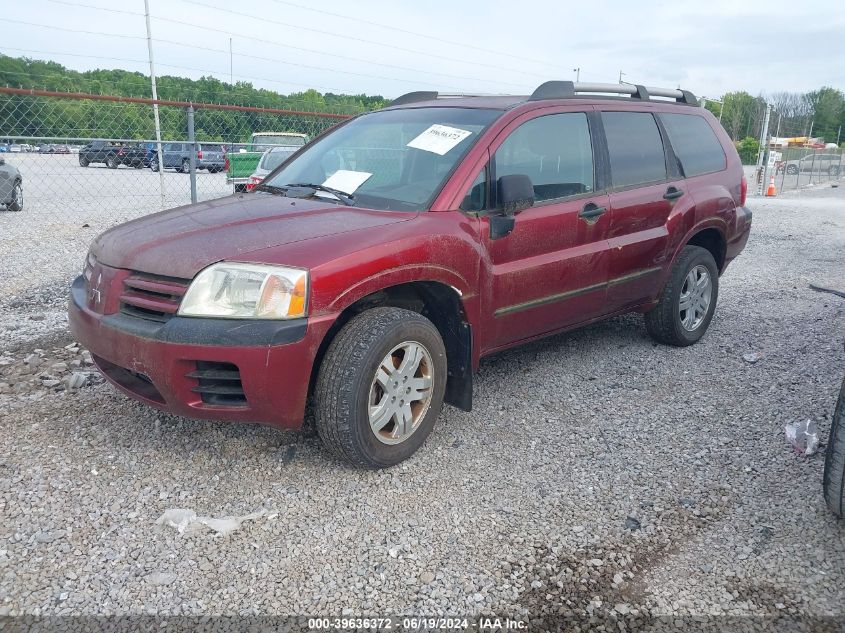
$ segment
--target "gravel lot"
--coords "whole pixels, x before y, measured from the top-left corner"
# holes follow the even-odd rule
[[[647,337],[639,315],[625,316],[485,359],[478,377],[472,414],[446,407],[431,438],[417,456],[400,466],[380,472],[359,472],[330,459],[312,432],[290,433],[254,426],[194,421],[168,416],[135,403],[101,382],[65,330],[64,299],[72,270],[43,281],[26,295],[1,302],[0,407],[0,576],[0,614],[242,614],[513,614],[552,628],[556,612],[632,629],[649,617],[702,615],[845,617],[845,526],[826,511],[821,492],[822,455],[796,457],[784,439],[785,422],[817,420],[823,442],[844,370],[845,299],[809,290],[808,283],[845,290],[845,188],[827,187],[772,199],[751,199],[755,223],[747,249],[723,277],[717,314],[703,342],[685,350],[656,346]],[[155,521],[170,508],[187,508],[207,517],[239,516],[264,510],[225,537],[202,524],[183,533]]]

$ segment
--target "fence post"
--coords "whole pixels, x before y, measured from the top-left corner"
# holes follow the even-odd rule
[[[196,165],[197,149],[195,140],[194,117],[194,108],[190,104],[187,109],[187,132],[190,151],[189,159],[190,165],[190,184],[191,202],[196,204],[197,200]]]

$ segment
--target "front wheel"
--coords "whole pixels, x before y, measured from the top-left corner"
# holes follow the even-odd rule
[[[181,164],[180,171],[183,173],[189,173],[190,171],[190,163],[189,159],[183,159],[182,163]]]
[[[645,314],[645,321],[648,332],[656,341],[666,344],[678,346],[687,346],[696,342],[705,334],[714,313],[718,296],[718,271],[715,260],[709,251],[701,247],[687,245],[680,253],[672,268],[669,280],[660,296],[659,303],[651,310]]]
[[[827,444],[823,480],[823,487],[825,499],[830,510],[839,518],[845,518],[845,381],[843,381],[838,400],[834,410],[829,439]]]
[[[156,172],[160,171],[159,170],[159,164],[157,158],[154,158],[150,163],[150,167],[151,171]]]
[[[117,169],[118,165],[117,159],[113,156],[109,156],[106,160],[106,166],[110,169]]]
[[[84,157],[80,156],[79,159],[79,165],[82,167],[88,167],[90,163],[88,159]]]
[[[335,455],[359,467],[380,468],[391,466],[405,460],[420,448],[431,432],[442,406],[447,376],[447,365],[445,347],[436,326],[420,314],[404,309],[386,307],[371,309],[353,318],[337,335],[330,345],[322,362],[314,394],[317,430],[326,448]]]
[[[11,201],[9,203],[7,207],[10,211],[18,212],[23,210],[24,200],[23,196],[22,185],[20,182],[16,182],[13,188]]]

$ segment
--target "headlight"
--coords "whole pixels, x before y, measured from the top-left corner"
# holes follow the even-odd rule
[[[305,270],[276,266],[270,266],[240,263],[219,263],[202,270],[191,284],[181,303],[178,314],[182,316],[194,316],[255,319],[289,319],[305,316],[308,280],[308,274]]]

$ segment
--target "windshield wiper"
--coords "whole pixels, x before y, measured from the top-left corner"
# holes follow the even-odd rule
[[[285,195],[287,191],[288,187],[282,187],[268,184],[260,183],[253,188],[253,190],[261,191],[265,191],[271,193],[281,195]]]
[[[354,196],[345,192],[319,184],[305,183],[289,183],[283,188],[288,189],[294,187],[298,187],[312,189],[315,191],[320,191],[332,194],[340,201],[349,206],[354,206]]]

